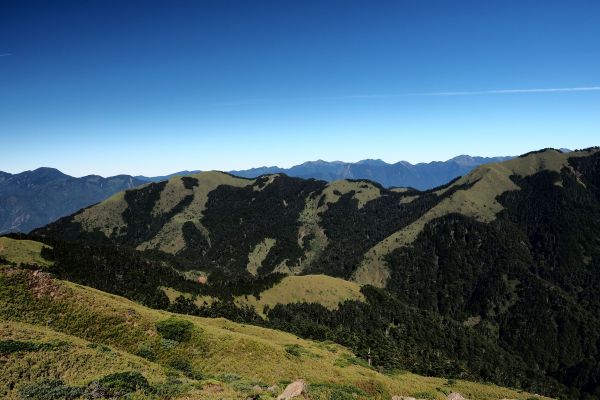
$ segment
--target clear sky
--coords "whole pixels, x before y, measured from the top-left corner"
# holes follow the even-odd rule
[[[581,148],[600,144],[600,0],[562,0],[432,1],[424,0],[364,1],[292,0],[139,1],[127,0],[51,1],[3,0],[0,10],[0,170],[14,172],[50,165],[73,175],[122,173],[156,175],[187,169],[238,169],[266,165],[288,166],[314,159],[355,161],[366,158],[380,158],[388,162],[444,160],[459,154],[484,155],[513,155],[545,147]]]

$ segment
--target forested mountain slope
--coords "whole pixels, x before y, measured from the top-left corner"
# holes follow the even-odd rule
[[[410,245],[430,221],[452,214],[459,214],[484,223],[494,222],[505,208],[499,198],[505,192],[519,191],[518,177],[527,178],[542,172],[560,174],[574,171],[576,160],[593,158],[594,150],[565,154],[553,149],[527,155],[502,163],[485,164],[471,173],[443,187],[423,192],[407,189],[386,189],[374,182],[345,180],[332,182],[299,179],[280,174],[262,176],[255,179],[240,178],[221,172],[206,172],[149,184],[137,189],[119,193],[107,200],[49,225],[35,233],[56,238],[83,240],[90,243],[118,244],[141,250],[156,250],[192,261],[198,271],[211,272],[216,271],[252,275],[263,275],[273,272],[294,273],[319,272],[385,287],[390,273],[387,257],[397,250]]]
[[[338,341],[384,368],[405,368],[427,374],[475,378],[571,398],[599,397],[600,388],[600,152],[595,148],[567,153],[549,149],[531,153],[500,163],[486,164],[443,187],[422,192],[410,189],[388,189],[369,181],[337,181],[331,183],[293,178],[280,174],[245,179],[214,172],[173,179],[121,193],[108,200],[34,232],[42,240],[56,243],[55,252],[63,261],[74,245],[107,253],[115,245],[132,252],[131,257],[150,258],[160,269],[166,266],[187,279],[206,278],[206,285],[156,282],[151,285],[173,287],[182,296],[172,296],[161,305],[182,312],[200,315],[221,315],[291,331],[305,337]],[[258,305],[251,297],[280,284],[283,274],[324,274],[362,284],[361,297],[340,294],[339,308],[313,303],[269,302],[269,307],[254,313],[244,305]],[[72,274],[74,262],[63,262],[66,275]]]
[[[528,399],[533,395],[492,385],[486,385],[465,381],[425,377],[407,373],[383,374],[356,357],[350,350],[336,344],[303,340],[294,335],[270,329],[235,323],[221,318],[199,318],[150,309],[120,297],[59,279],[51,274],[55,262],[43,258],[42,249],[53,250],[36,242],[0,238],[0,396],[4,399],[74,399],[81,398],[190,399],[275,399],[292,380],[303,378],[306,383],[305,394],[312,400],[389,399],[394,395],[415,396],[424,398],[444,400],[453,392],[458,392],[470,399]]]

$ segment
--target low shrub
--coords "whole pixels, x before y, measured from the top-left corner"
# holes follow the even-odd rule
[[[105,353],[109,353],[112,351],[111,348],[105,345],[96,343],[89,343],[88,346],[89,348],[99,350],[97,351]]]
[[[146,345],[140,345],[138,349],[135,354],[140,357],[144,358],[150,361],[154,361],[158,358],[157,357],[155,353],[151,348]]]
[[[184,393],[188,389],[181,381],[174,379],[168,379],[167,382],[158,384],[154,386],[154,392],[158,398],[164,398],[168,399],[177,397]]]
[[[180,359],[174,359],[167,364],[172,368],[183,372],[185,376],[191,379],[200,380],[204,377],[198,372],[194,371],[191,364],[188,360]]]
[[[366,392],[369,396],[381,398],[387,398],[391,397],[388,391],[382,383],[378,381],[372,380],[366,380],[364,381],[360,381],[356,383],[357,387]],[[421,398],[420,396],[416,396],[414,397]]]
[[[437,397],[435,393],[425,392],[418,392],[413,394],[414,397],[425,400],[435,400]]]
[[[322,356],[318,354],[311,352],[305,348],[297,344],[289,344],[284,346],[286,353],[287,358],[299,358],[303,357],[312,358],[322,358]]]
[[[93,398],[112,397],[121,397],[139,390],[147,391],[151,388],[146,378],[138,372],[132,371],[130,372],[124,372],[107,375],[95,381],[91,382],[88,386],[88,390]]]
[[[177,346],[180,342],[175,340],[167,339],[163,338],[161,341],[161,346],[164,350],[168,350],[173,348]]]
[[[354,400],[360,396],[365,396],[368,394],[360,389],[354,386],[325,383],[318,384],[311,384],[308,389],[311,400]]]
[[[186,320],[179,319],[172,317],[167,319],[159,322],[156,325],[157,330],[163,338],[180,342],[188,341],[191,337],[193,327],[192,323]]]
[[[151,393],[157,391],[150,386],[146,378],[138,372],[121,372],[107,375],[97,380],[91,382],[86,386],[82,387],[70,386],[66,385],[62,380],[52,379],[48,379],[25,385],[20,390],[21,398],[33,400],[67,400],[83,398],[88,399],[110,398],[112,399],[121,398],[135,392],[140,391]],[[170,386],[160,388],[162,392],[175,392],[175,385],[167,382]]]
[[[225,383],[231,383],[237,381],[238,381],[242,378],[238,375],[233,373],[224,373],[217,376],[218,380]]]
[[[264,382],[260,381],[243,379],[241,379],[231,383],[231,387],[241,392],[248,394],[254,393],[257,394],[257,392],[262,392],[262,389],[257,391],[256,388],[262,388],[268,386]]]
[[[300,358],[304,351],[304,350],[301,345],[293,344],[291,345],[285,345],[285,350],[287,355],[292,357],[299,358]]]
[[[0,340],[0,355],[7,355],[18,352],[27,352],[40,351],[53,350],[57,348],[62,348],[68,346],[68,343],[63,341],[54,341],[38,343],[37,342],[12,340]]]
[[[69,400],[79,398],[85,394],[85,389],[80,387],[73,387],[65,385],[61,380],[48,379],[26,385],[21,388],[20,394],[23,399],[40,400],[51,400],[62,399]]]
[[[10,340],[2,340],[0,343],[0,355],[7,355],[17,352],[38,351],[38,343],[20,341]]]
[[[367,368],[371,369],[372,368],[368,363],[368,362],[362,359],[358,358],[346,353],[342,353],[336,360],[333,365],[343,368],[347,367],[351,365],[358,365]]]

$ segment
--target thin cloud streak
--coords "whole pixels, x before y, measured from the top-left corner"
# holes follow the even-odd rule
[[[473,91],[432,92],[421,92],[397,94],[381,95],[374,94],[333,96],[314,98],[307,97],[270,99],[260,98],[212,103],[213,106],[232,106],[255,105],[303,101],[326,100],[366,100],[389,99],[407,97],[441,97],[464,96],[497,95],[495,94],[524,94],[547,93],[587,92],[600,91],[600,86],[590,86],[587,87],[549,88],[504,89]]]
[[[501,89],[497,90],[475,91],[438,92],[413,93],[401,95],[404,96],[465,96],[476,95],[499,94],[545,93],[568,92],[577,92],[600,91],[600,86],[593,86],[589,87],[581,87],[559,88],[539,88],[517,89]]]
[[[6,57],[14,55],[11,53],[2,53],[4,54],[0,54],[0,57]]]

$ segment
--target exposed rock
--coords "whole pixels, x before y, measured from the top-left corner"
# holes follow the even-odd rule
[[[284,392],[277,397],[277,400],[288,400],[306,394],[306,384],[304,380],[301,379],[291,383],[285,388]]]
[[[416,398],[407,396],[394,396],[393,395],[392,400],[417,400]]]
[[[459,393],[455,392],[448,394],[447,400],[467,400]]]
[[[265,390],[272,393],[275,393],[279,391],[279,387],[276,385],[272,385],[274,386],[270,386]]]
[[[31,272],[27,272],[28,284],[34,296],[38,298],[45,296],[49,296],[53,299],[62,298],[65,294],[65,289],[55,280],[51,274],[40,271],[35,271]]]

